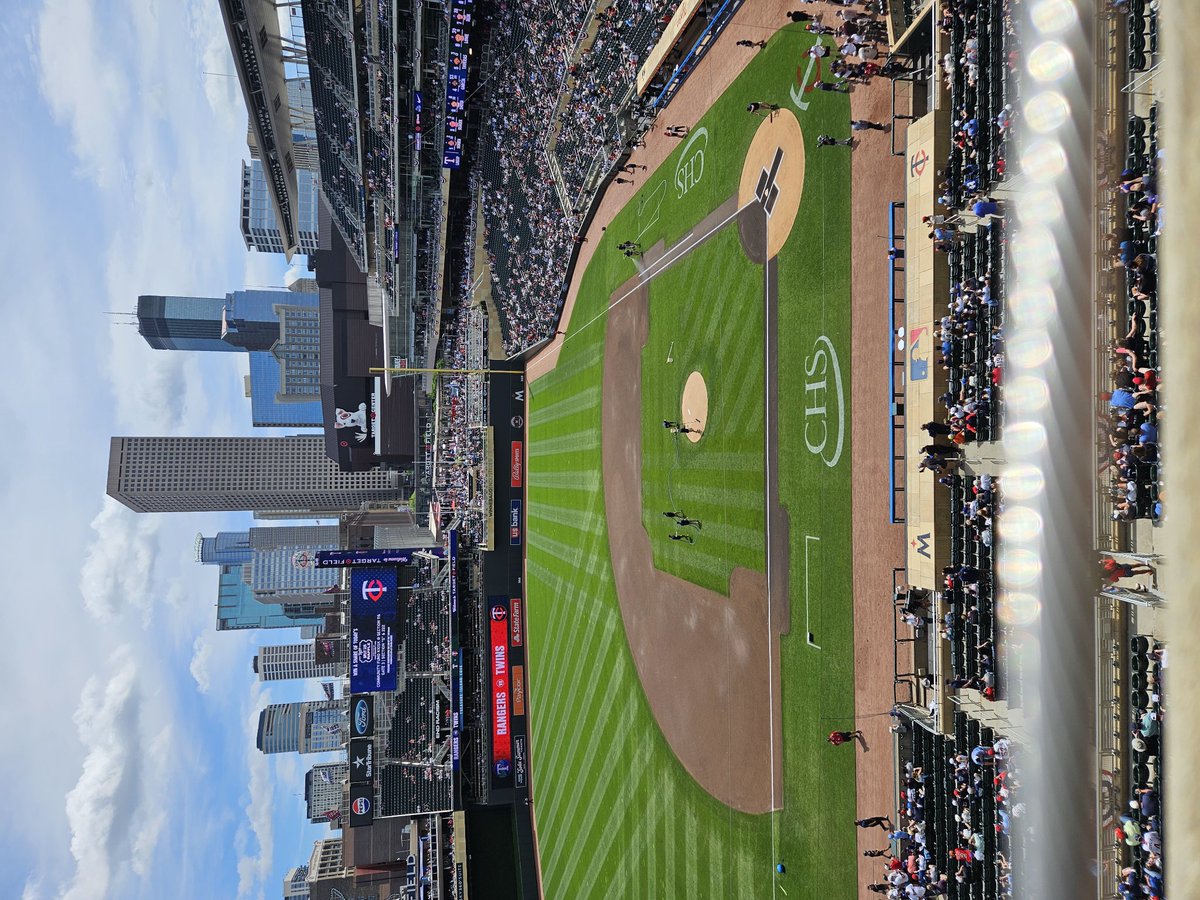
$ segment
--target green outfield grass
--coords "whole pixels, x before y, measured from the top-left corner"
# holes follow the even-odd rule
[[[820,379],[816,342],[823,335],[840,358],[846,420],[849,412],[849,151],[814,146],[817,134],[848,135],[849,104],[843,95],[813,92],[798,117],[805,134],[807,158],[804,199],[791,236],[779,257],[780,493],[790,515],[791,634],[782,638],[784,809],[773,815],[736,814],[704,792],[678,763],[651,715],[629,652],[609,560],[601,469],[600,416],[605,310],[612,291],[636,271],[614,245],[627,238],[672,243],[736,191],[745,153],[759,121],[744,111],[752,99],[791,105],[787,95],[813,38],[791,29],[776,36],[698,124],[709,131],[704,176],[681,199],[674,188],[677,150],[614,220],[585,274],[558,366],[530,390],[528,469],[528,665],[536,815],[545,895],[554,898],[766,897],[781,886],[789,897],[850,897],[856,894],[854,751],[827,746],[824,735],[853,721],[849,437],[832,469],[806,448],[804,409],[817,403],[807,386]],[[764,568],[762,267],[745,259],[733,225],[650,286],[651,333],[643,357],[644,523],[654,542],[656,566],[725,593],[732,567]],[[676,417],[683,381],[693,368],[709,379],[711,414],[705,439],[695,446],[667,438],[660,420]],[[688,548],[667,542],[660,511],[673,505],[705,520],[704,538]],[[789,872],[773,887],[774,863],[785,861]]]

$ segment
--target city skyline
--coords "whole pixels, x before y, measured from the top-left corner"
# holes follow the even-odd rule
[[[266,703],[302,700],[315,689],[301,682],[257,683],[249,663],[257,645],[299,632],[215,632],[217,573],[191,562],[194,532],[245,529],[249,515],[220,513],[140,517],[104,496],[105,450],[112,434],[254,435],[243,391],[248,360],[152,351],[127,321],[135,297],[162,287],[185,295],[218,296],[234,287],[283,286],[290,264],[281,256],[247,252],[239,229],[240,165],[246,158],[246,109],[236,79],[204,74],[234,71],[218,4],[188,0],[151,8],[137,0],[99,0],[94,8],[53,0],[30,0],[6,8],[6,27],[0,35],[6,110],[15,124],[0,135],[0,192],[22,218],[4,245],[11,305],[38,311],[10,321],[14,346],[3,362],[6,384],[38,384],[38,407],[54,398],[53,422],[68,423],[67,440],[8,445],[0,487],[11,516],[2,528],[6,547],[39,568],[45,606],[0,669],[8,683],[22,683],[46,664],[45,647],[57,648],[52,673],[36,693],[9,692],[5,710],[42,735],[38,745],[7,746],[2,757],[7,770],[20,773],[7,798],[24,811],[4,832],[9,851],[0,865],[0,894],[17,898],[116,896],[148,899],[196,882],[222,897],[278,896],[284,873],[308,859],[314,838],[329,831],[308,823],[301,791],[304,767],[261,755],[253,745],[257,713]],[[71,222],[70,251],[44,236]],[[47,326],[54,331],[54,352],[46,352]]]

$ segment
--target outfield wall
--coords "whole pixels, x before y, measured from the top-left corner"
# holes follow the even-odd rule
[[[524,374],[493,373],[489,380],[489,426],[492,431],[492,454],[489,461],[495,525],[493,548],[484,554],[483,575],[490,650],[487,678],[491,701],[490,744],[486,751],[491,757],[489,803],[512,805],[522,897],[538,897],[536,853],[530,807],[529,736],[526,697],[524,562],[525,532],[525,454],[526,380]]]

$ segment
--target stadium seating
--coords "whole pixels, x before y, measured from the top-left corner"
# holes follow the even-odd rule
[[[656,0],[625,9],[602,22],[596,42],[579,54],[593,9],[589,3],[529,16],[523,6],[500,7],[492,27],[487,57],[496,61],[483,78],[489,84],[487,125],[480,158],[483,203],[495,300],[506,350],[512,355],[553,336],[561,312],[576,236],[606,172],[624,149],[625,135],[618,126],[630,108],[634,78],[677,0]],[[561,117],[561,125],[553,137],[546,126]],[[569,98],[560,109],[558,103],[561,92],[569,89]]]
[[[921,833],[916,841],[902,841],[897,855],[903,860],[910,852],[917,851],[919,858],[945,876],[945,895],[956,900],[991,900],[1011,895],[1009,866],[1010,842],[1007,823],[1012,815],[1009,806],[1011,792],[1018,786],[1007,752],[1001,753],[998,734],[961,712],[955,712],[950,736],[937,733],[913,719],[908,736],[901,744],[900,761],[906,773],[902,778],[900,821],[910,833]],[[971,850],[976,860],[966,864],[955,859],[955,851]],[[996,747],[997,756],[992,762],[972,762],[973,751],[982,759],[988,756],[986,749]]]
[[[958,402],[975,401],[980,407],[974,419],[974,440],[980,442],[992,440],[997,437],[1000,406],[999,387],[992,373],[1002,367],[1001,331],[1003,326],[1005,235],[1004,221],[996,220],[989,227],[965,233],[949,254],[951,284],[955,286],[948,317],[954,322],[963,317],[954,310],[954,303],[962,289],[980,290],[986,280],[991,297],[990,303],[980,305],[978,313],[972,316],[975,328],[971,334],[952,333],[948,390]]]
[[[1164,866],[1160,844],[1163,840],[1161,813],[1161,793],[1163,777],[1163,757],[1161,750],[1164,739],[1162,727],[1164,669],[1159,665],[1162,645],[1149,636],[1135,635],[1130,641],[1127,693],[1129,700],[1132,738],[1129,743],[1130,777],[1130,801],[1119,821],[1117,837],[1126,852],[1123,880],[1133,891],[1132,896],[1141,896],[1142,887],[1152,890],[1156,879],[1161,879]]]
[[[1146,117],[1130,115],[1126,133],[1127,147],[1120,189],[1125,195],[1124,238],[1114,250],[1114,261],[1123,269],[1125,282],[1124,305],[1111,311],[1113,329],[1119,340],[1114,346],[1114,388],[1134,391],[1135,408],[1129,409],[1129,400],[1113,401],[1108,431],[1112,460],[1110,483],[1115,519],[1160,518],[1159,494],[1162,475],[1158,452],[1156,383],[1160,360],[1159,297],[1156,277],[1159,268],[1157,233],[1160,227],[1157,176],[1158,150],[1158,107],[1151,106]],[[1140,435],[1130,429],[1141,429],[1148,425],[1149,431]]]
[[[950,507],[951,540],[950,545],[950,563],[955,570],[966,567],[978,580],[972,584],[956,578],[951,589],[964,599],[953,605],[952,610],[956,612],[954,639],[951,643],[951,666],[954,679],[970,679],[973,687],[994,687],[996,674],[994,641],[996,637],[994,598],[994,554],[990,513],[985,529],[967,517],[972,500],[991,494],[988,505],[996,503],[997,483],[970,476],[952,476]]]
[[[950,38],[949,58],[951,62],[949,84],[953,114],[952,145],[947,167],[954,207],[959,207],[971,196],[989,191],[1009,171],[1007,156],[1008,125],[1017,95],[1014,34],[1011,16],[1003,0],[982,0],[977,4],[961,4],[963,15],[955,15],[960,4],[949,4],[950,11],[941,26]]]

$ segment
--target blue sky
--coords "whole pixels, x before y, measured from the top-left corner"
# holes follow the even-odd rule
[[[238,232],[239,162],[245,155],[246,112],[235,80],[201,74],[233,71],[218,8],[213,0],[17,0],[0,21],[0,182],[5,350],[0,356],[0,412],[12,429],[0,446],[0,542],[9,557],[9,651],[0,658],[9,739],[0,743],[0,764],[7,776],[0,896],[34,898],[201,896],[275,897],[286,868],[307,861],[312,841],[328,831],[301,824],[303,772],[320,757],[261,757],[251,741],[258,710],[267,702],[320,694],[316,683],[260,689],[249,664],[256,644],[294,640],[296,631],[238,635],[213,632],[216,571],[192,561],[194,535],[249,525],[248,516],[137,516],[104,497],[108,439],[113,434],[250,434],[248,402],[241,393],[246,360],[151,351],[132,328],[105,311],[131,311],[139,293],[218,295],[243,286],[282,284],[283,258],[247,254]]]

